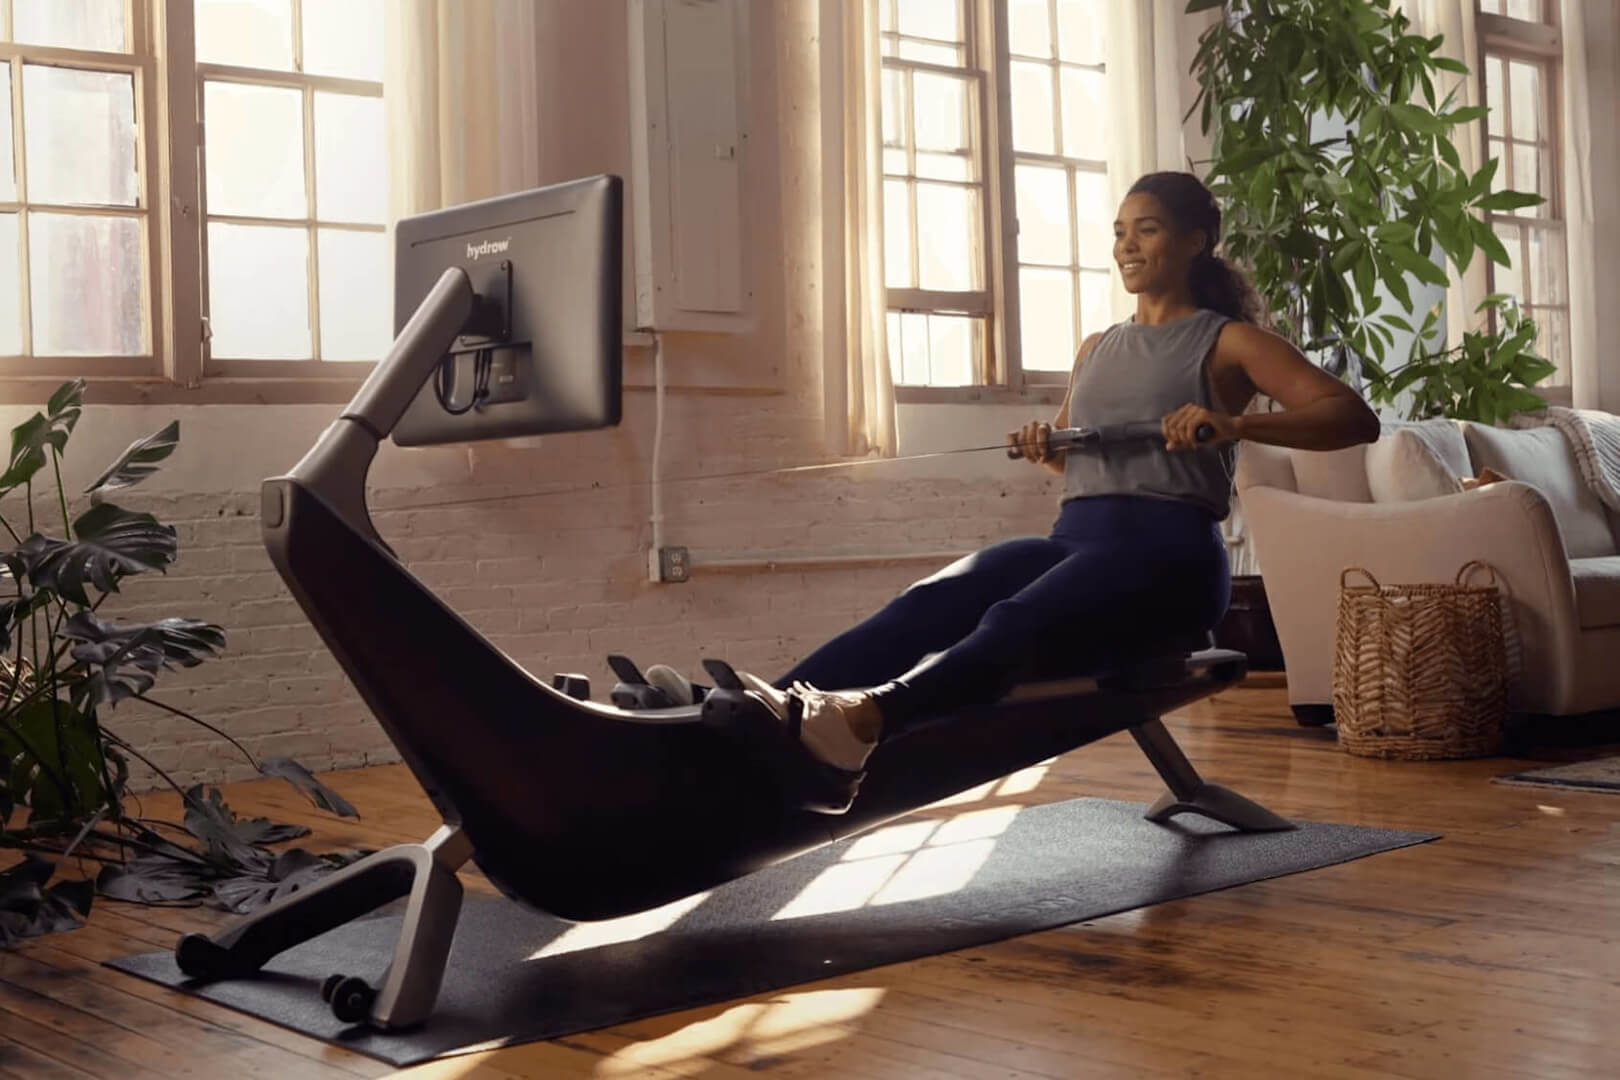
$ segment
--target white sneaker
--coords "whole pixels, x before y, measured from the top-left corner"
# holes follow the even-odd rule
[[[695,703],[695,697],[691,682],[679,672],[666,665],[656,664],[649,667],[643,675],[648,684],[660,690],[677,706],[689,706]]]
[[[747,689],[762,698],[778,718],[785,721],[789,714],[791,699],[797,697],[800,703],[800,739],[816,758],[839,769],[854,772],[861,770],[877,743],[855,735],[854,720],[871,721],[877,706],[868,694],[856,691],[824,691],[802,682],[795,682],[789,690],[782,690],[748,672],[737,672],[737,677]]]

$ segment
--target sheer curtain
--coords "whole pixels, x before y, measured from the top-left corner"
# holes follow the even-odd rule
[[[538,10],[533,0],[389,0],[385,7],[385,105],[388,133],[390,219],[535,186],[539,183]]]
[[[826,244],[825,408],[828,449],[840,455],[891,457],[897,452],[894,388],[887,349],[882,176],[882,91],[878,0],[820,0],[823,93],[824,228],[843,238],[843,245]]]

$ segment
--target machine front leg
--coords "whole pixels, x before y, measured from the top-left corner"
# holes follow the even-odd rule
[[[1295,825],[1253,801],[1222,786],[1204,781],[1158,718],[1130,729],[1131,734],[1170,789],[1147,810],[1146,819],[1162,825],[1179,813],[1188,812],[1195,813],[1243,831],[1278,831],[1295,829]]]

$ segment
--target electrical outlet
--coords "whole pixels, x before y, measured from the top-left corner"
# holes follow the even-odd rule
[[[686,582],[690,574],[690,562],[688,549],[681,546],[667,546],[659,549],[659,563],[661,580],[668,582]]]

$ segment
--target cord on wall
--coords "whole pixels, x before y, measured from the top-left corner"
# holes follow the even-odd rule
[[[666,385],[665,380],[664,347],[661,333],[654,331],[654,365],[655,421],[651,471],[651,515],[650,519],[652,536],[648,557],[649,578],[654,584],[666,580],[663,565],[663,521],[661,491],[661,455]]]

